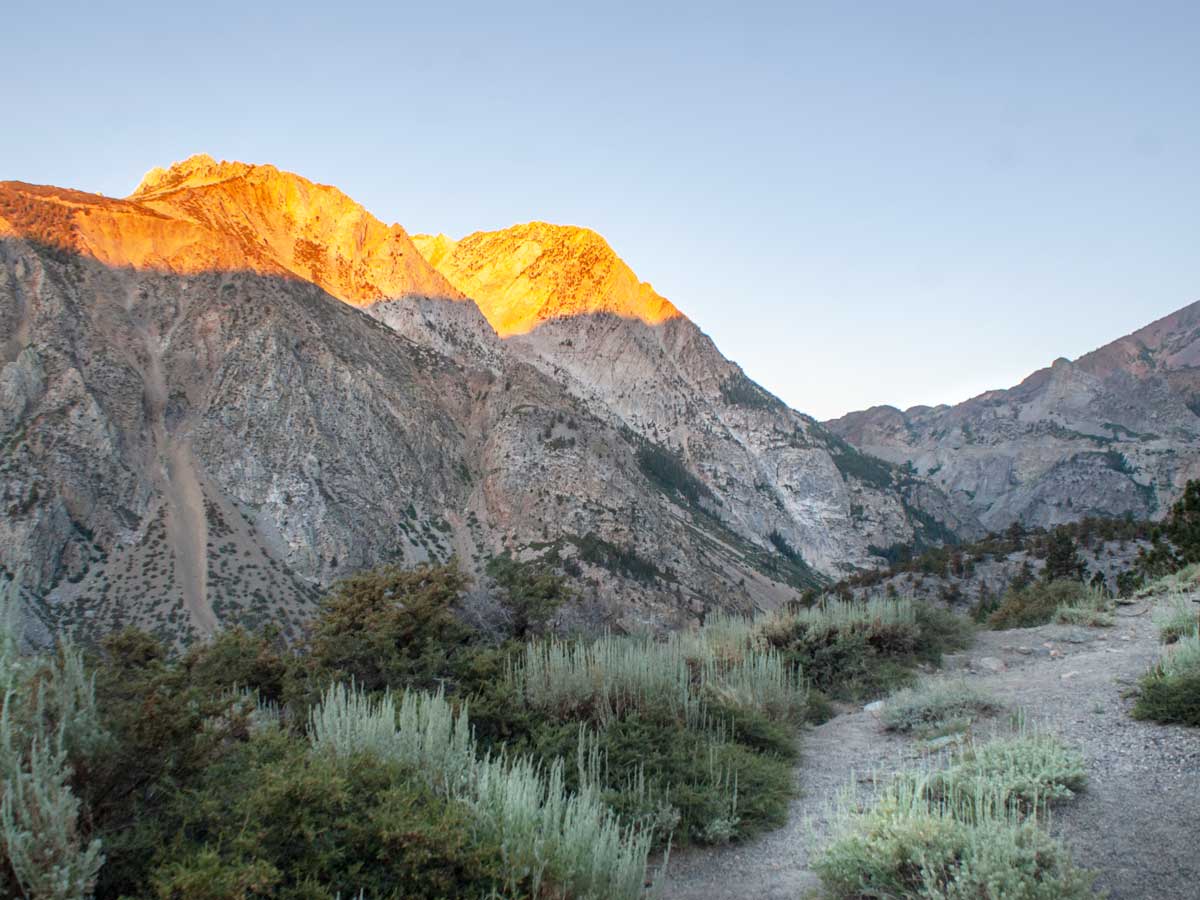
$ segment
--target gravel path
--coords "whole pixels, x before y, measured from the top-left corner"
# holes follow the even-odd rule
[[[1079,796],[1056,806],[1050,828],[1069,844],[1078,863],[1099,873],[1098,884],[1115,900],[1198,900],[1200,896],[1200,730],[1138,722],[1129,717],[1129,689],[1160,654],[1160,646],[1147,603],[1119,607],[1115,628],[1093,629],[1055,625],[980,634],[970,651],[947,657],[946,668],[993,693],[1012,710],[1023,709],[1029,722],[1060,737],[1086,755],[1090,770],[1088,787]],[[672,856],[664,895],[667,900],[778,900],[805,897],[820,885],[807,866],[808,854],[824,830],[823,807],[852,777],[908,765],[924,753],[924,742],[883,733],[874,715],[858,709],[838,716],[804,736],[804,758],[797,772],[801,795],[792,805],[788,826],[743,845],[677,852]],[[976,731],[1004,731],[1010,727],[1008,715],[999,715]]]

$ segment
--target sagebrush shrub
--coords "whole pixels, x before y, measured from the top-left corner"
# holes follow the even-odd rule
[[[1167,643],[1172,643],[1193,633],[1200,629],[1200,605],[1180,591],[1170,596],[1166,604],[1155,611],[1152,618],[1159,631],[1161,640]]]
[[[982,791],[970,799],[968,815],[955,802],[931,802],[919,779],[889,786],[875,804],[863,811],[850,799],[843,800],[830,842],[818,853],[812,865],[829,897],[856,900],[867,897],[931,900],[1000,900],[1007,897],[1034,900],[1081,900],[1092,897],[1092,876],[1074,866],[1063,846],[1043,831],[1034,819],[1023,816],[1006,802],[1004,795]]]
[[[919,732],[937,729],[951,722],[967,722],[1000,709],[1000,703],[986,691],[961,681],[930,680],[915,688],[903,689],[887,699],[879,717],[888,730],[903,732]]]
[[[435,788],[471,807],[478,828],[500,842],[514,882],[506,887],[516,890],[521,879],[530,878],[535,896],[544,882],[566,887],[574,897],[635,898],[641,894],[651,842],[650,833],[621,827],[614,813],[603,802],[595,785],[582,785],[576,794],[566,791],[561,758],[545,770],[528,758],[478,757],[464,709],[456,713],[443,695],[405,691],[397,709],[389,695],[376,699],[339,684],[328,689],[320,706],[311,715],[311,731],[314,750],[346,761],[365,754],[404,766]]]
[[[1023,811],[1035,810],[1044,805],[1071,797],[1085,785],[1087,778],[1085,759],[1079,753],[1052,736],[1031,732],[970,745],[954,753],[946,767],[930,774],[926,783],[931,795],[965,807],[978,795],[995,796]]]
[[[1021,589],[1008,591],[999,606],[988,618],[987,623],[990,628],[999,630],[1032,627],[1053,622],[1061,609],[1078,607],[1088,601],[1089,588],[1080,581],[1060,579],[1048,582],[1034,582]]]

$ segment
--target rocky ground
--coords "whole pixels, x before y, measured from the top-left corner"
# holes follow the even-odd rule
[[[1086,791],[1055,808],[1050,828],[1071,847],[1076,862],[1098,873],[1097,886],[1116,900],[1193,900],[1200,895],[1200,811],[1200,730],[1140,722],[1130,718],[1131,688],[1162,651],[1151,617],[1152,600],[1119,607],[1115,627],[1093,629],[1054,625],[980,634],[971,650],[946,659],[946,669],[997,696],[1012,712],[1023,710],[1028,723],[1059,736],[1084,754],[1091,770]],[[914,766],[931,751],[927,742],[885,733],[872,712],[857,709],[842,714],[810,732],[804,739],[804,757],[797,774],[801,791],[785,827],[748,844],[713,850],[678,852],[671,858],[664,896],[670,900],[712,900],[798,898],[816,891],[820,884],[808,867],[810,855],[820,844],[828,824],[822,811],[841,788],[872,773]],[[1002,732],[1012,727],[1009,713],[977,725],[976,733]]]

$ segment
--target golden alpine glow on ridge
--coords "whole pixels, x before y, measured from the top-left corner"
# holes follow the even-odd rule
[[[585,228],[534,222],[454,240],[444,235],[409,235],[399,224],[386,225],[341,191],[265,165],[218,161],[202,153],[166,168],[153,168],[125,200],[47,186],[0,181],[0,234],[21,237],[92,257],[109,266],[158,269],[179,274],[237,270],[302,278],[354,307],[412,295],[462,301],[471,297],[500,337],[524,334],[551,320],[604,313],[656,326],[681,316],[680,311],[632,272],[600,234]]]
[[[456,242],[444,235],[414,235],[412,241],[429,262],[459,290],[474,300],[500,337],[524,334],[551,319],[606,313],[655,325],[682,316],[676,307],[639,279],[602,237],[591,229],[534,222],[492,232],[476,232]]]

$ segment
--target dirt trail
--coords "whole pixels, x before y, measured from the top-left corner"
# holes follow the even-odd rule
[[[1099,873],[1098,884],[1115,900],[1197,900],[1200,890],[1200,730],[1139,722],[1129,717],[1132,700],[1123,696],[1159,655],[1160,647],[1147,604],[1119,608],[1116,628],[1098,629],[1059,626],[981,633],[971,650],[947,659],[947,667],[970,682],[992,692],[1011,709],[1024,709],[1029,722],[1077,747],[1089,762],[1089,785],[1078,797],[1057,806],[1050,826],[1071,848],[1076,862]],[[836,717],[803,737],[803,759],[797,773],[802,795],[792,806],[788,826],[745,845],[673,854],[664,895],[669,900],[779,900],[804,897],[820,885],[806,863],[827,825],[821,810],[854,775],[895,769],[912,763],[922,755],[924,743],[883,733],[874,715],[860,710]],[[1004,714],[978,726],[977,733],[1007,730],[1009,717]]]

